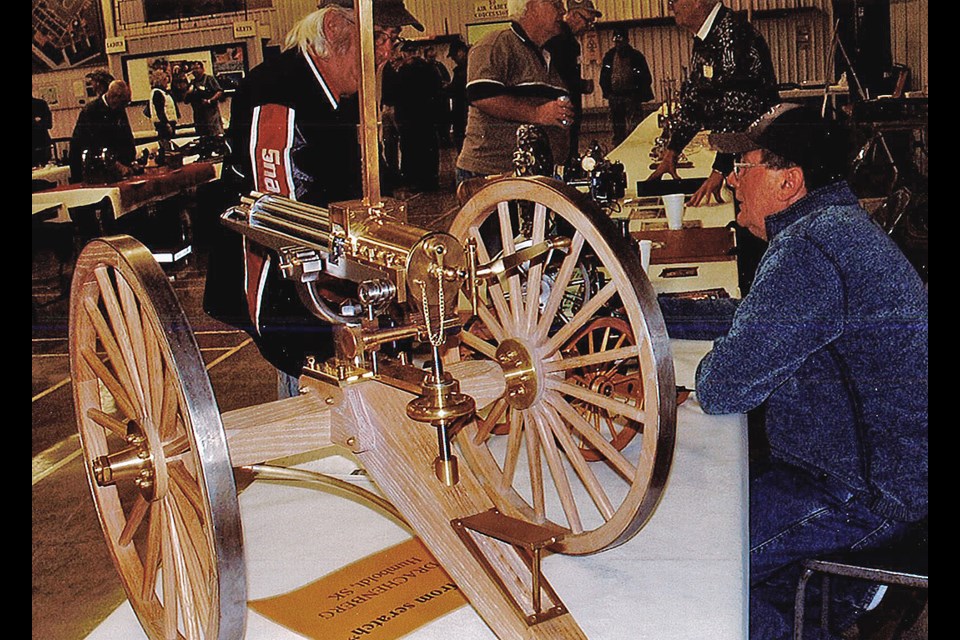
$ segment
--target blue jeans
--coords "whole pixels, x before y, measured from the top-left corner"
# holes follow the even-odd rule
[[[456,167],[455,170],[455,178],[456,186],[458,186],[464,181],[472,178],[479,177],[484,177],[490,174],[483,173],[479,173]]]
[[[909,530],[910,524],[891,520],[870,511],[865,497],[855,494],[833,482],[818,479],[803,471],[782,463],[775,463],[758,472],[750,472],[750,637],[759,640],[789,640],[793,637],[794,599],[803,560],[831,554],[889,546]],[[862,614],[877,590],[877,584],[833,577],[831,581],[831,631],[836,634],[852,624]],[[819,632],[819,580],[812,580],[808,585],[806,611],[813,618],[805,621],[806,638],[824,638]]]
[[[288,374],[277,368],[278,399],[284,399],[297,396],[299,395],[299,378]]]

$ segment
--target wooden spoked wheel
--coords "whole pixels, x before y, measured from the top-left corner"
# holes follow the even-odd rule
[[[91,241],[77,258],[70,302],[69,350],[76,414],[89,482],[104,535],[129,600],[145,631],[153,639],[240,639],[244,633],[246,610],[246,584],[237,493],[220,415],[196,341],[167,278],[147,248],[129,236],[117,236]]]
[[[568,381],[607,397],[632,398],[642,407],[642,385],[640,373],[629,361],[616,360],[612,362],[593,363],[567,370],[566,375]],[[595,317],[578,331],[561,351],[565,359],[589,355],[633,345],[633,336],[626,321],[618,317]],[[582,416],[618,450],[622,451],[643,427],[627,415],[610,412],[602,407],[585,400],[576,400],[572,403],[580,412]],[[575,433],[580,442],[580,450],[585,459],[591,462],[602,460],[603,456],[586,438]]]
[[[665,487],[673,456],[676,414],[676,386],[669,342],[654,292],[641,267],[638,254],[592,201],[569,186],[547,178],[509,177],[489,182],[466,202],[453,221],[450,232],[462,241],[476,241],[481,264],[498,255],[511,256],[518,246],[539,245],[558,235],[571,239],[559,268],[549,279],[542,276],[550,262],[545,255],[487,282],[481,289],[476,314],[485,329],[460,332],[459,344],[445,352],[447,362],[465,358],[492,359],[502,366],[507,383],[505,393],[456,435],[457,447],[501,511],[537,523],[551,522],[571,531],[552,548],[566,554],[589,554],[624,543],[639,531],[654,512]],[[604,283],[569,314],[560,312],[581,264],[594,264]],[[598,429],[594,415],[628,433],[617,437]],[[596,386],[600,370],[617,373]]]

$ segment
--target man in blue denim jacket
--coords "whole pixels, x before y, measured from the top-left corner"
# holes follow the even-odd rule
[[[720,336],[697,368],[696,395],[706,414],[745,412],[760,408],[770,455],[763,465],[751,463],[750,506],[750,637],[767,640],[792,637],[793,601],[802,559],[835,553],[890,545],[927,514],[928,401],[927,292],[918,274],[895,244],[865,212],[843,179],[845,155],[840,135],[815,112],[799,105],[779,104],[741,133],[711,134],[710,143],[720,151],[740,155],[727,179],[741,205],[737,221],[770,244],[760,263],[752,289],[743,300],[696,301],[661,298],[670,337],[703,338]],[[876,595],[876,586],[837,584],[832,614],[838,630],[850,625]]]

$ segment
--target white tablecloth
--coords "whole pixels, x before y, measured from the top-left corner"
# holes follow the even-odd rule
[[[544,559],[543,571],[588,637],[600,640],[743,640],[747,638],[747,449],[745,416],[705,416],[693,395],[678,410],[677,443],[667,489],[650,522],[630,541],[616,548],[586,557],[552,555]],[[409,533],[372,509],[318,490],[256,482],[240,495],[250,599],[260,599],[296,589],[353,561],[408,538]],[[407,635],[412,640],[491,640],[494,635],[469,605],[452,612]],[[145,637],[128,603],[124,603],[87,637],[91,640],[134,640]],[[692,388],[695,366],[710,344],[702,341],[672,341],[678,383]],[[248,609],[247,639],[292,640],[303,637]],[[346,474],[353,466],[348,459],[336,456],[306,464],[308,468]]]
[[[35,210],[39,207],[59,206],[58,217],[47,222],[71,222],[68,211],[72,208],[97,204],[106,198],[110,200],[114,216],[118,218],[147,203],[138,200],[134,207],[124,207],[121,200],[120,190],[116,185],[87,185],[78,188],[63,190],[51,190],[32,193],[32,200]],[[219,178],[222,167],[220,162],[213,163],[214,175],[210,182]]]
[[[70,171],[69,166],[48,165],[41,167],[32,169],[32,180],[42,180],[50,182],[56,185],[65,185],[69,183]]]

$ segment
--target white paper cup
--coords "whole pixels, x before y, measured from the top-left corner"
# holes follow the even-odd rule
[[[650,264],[652,245],[652,240],[641,239],[639,243],[641,262],[642,267],[645,273],[648,273]]]
[[[672,230],[678,230],[682,228],[682,224],[685,206],[686,195],[681,193],[679,194],[671,194],[662,196],[665,208],[668,225],[668,228]]]

